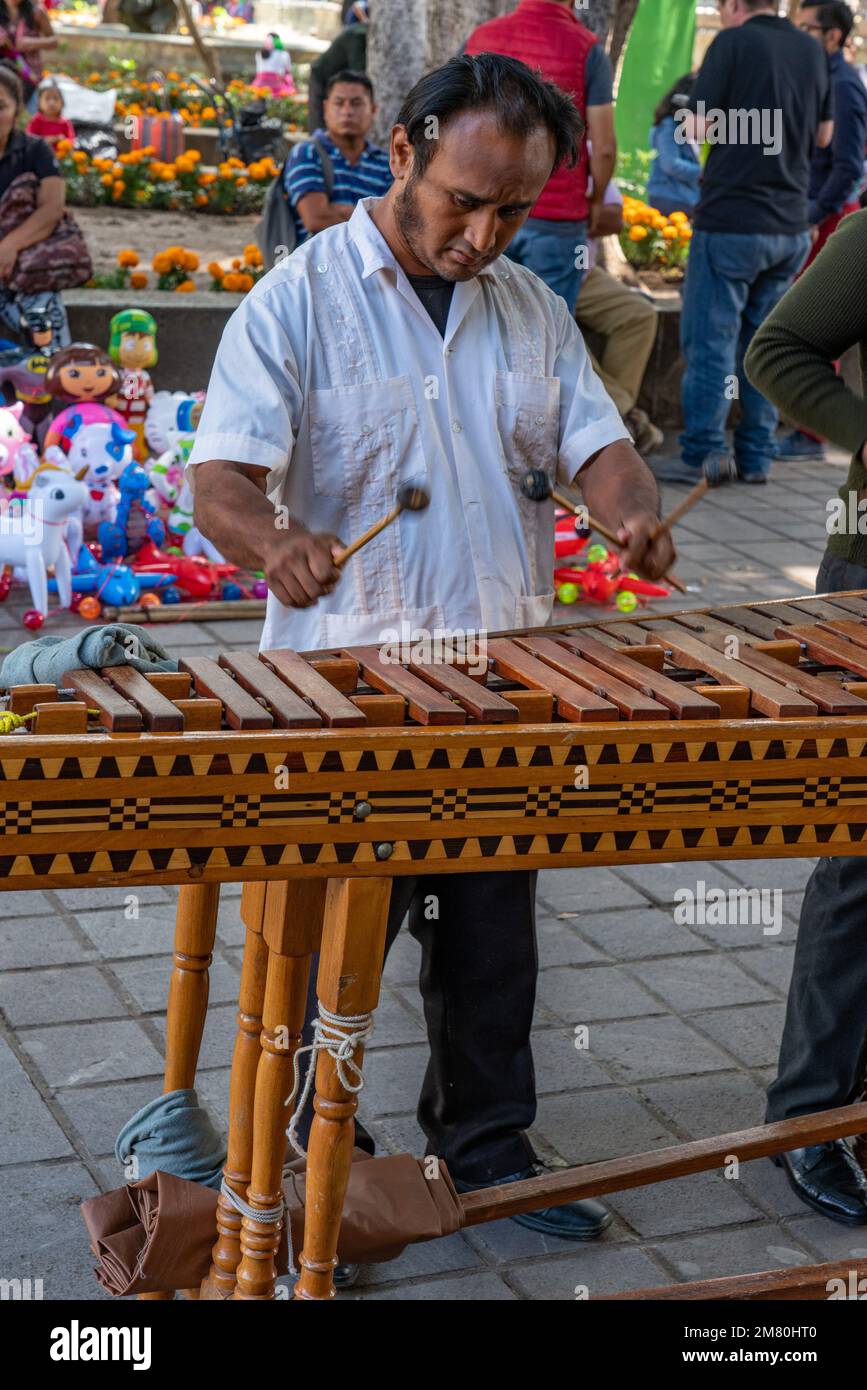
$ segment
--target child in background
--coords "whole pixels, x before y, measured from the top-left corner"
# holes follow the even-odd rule
[[[45,139],[53,148],[59,139],[75,140],[75,132],[72,122],[63,118],[64,101],[61,91],[50,78],[42,80],[37,90],[37,110],[26,127],[27,134]]]

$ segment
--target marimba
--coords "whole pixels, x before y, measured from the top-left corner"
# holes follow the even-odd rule
[[[7,888],[163,883],[181,884],[168,1024],[165,1089],[193,1085],[204,1018],[220,881],[243,881],[242,914],[247,930],[231,1087],[228,1183],[254,1213],[272,1211],[279,1197],[292,1060],[300,1040],[310,956],[321,948],[318,993],[323,1008],[339,1018],[367,1016],[377,1001],[392,876],[679,860],[867,853],[867,591],[844,594],[494,635],[487,640],[485,662],[448,664],[410,649],[393,659],[373,646],[302,655],[287,651],[188,658],[178,673],[144,676],[129,668],[66,672],[59,687],[17,686],[7,704],[17,729],[0,740],[0,775],[3,781],[0,886]],[[733,1151],[745,1159],[867,1130],[867,1105],[858,1106],[467,1195],[462,1200],[466,1224],[713,1167]],[[331,1054],[319,1054],[308,1170],[308,1217],[297,1298],[328,1298],[351,1151],[356,1097],[345,1089]],[[220,1200],[214,1262],[202,1296],[273,1297],[277,1226]]]

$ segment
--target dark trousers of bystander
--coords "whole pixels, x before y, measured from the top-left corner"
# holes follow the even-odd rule
[[[777,1074],[768,1091],[767,1122],[773,1122],[857,1102],[864,1091],[867,1068],[867,857],[841,857],[820,858],[808,882],[803,901]],[[826,553],[817,577],[816,592],[821,593],[867,588],[867,569]]]

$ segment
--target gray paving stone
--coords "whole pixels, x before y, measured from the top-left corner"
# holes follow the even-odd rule
[[[417,986],[421,962],[421,947],[406,929],[402,929],[393,944],[386,960],[382,978],[389,984]]]
[[[618,966],[593,966],[585,968],[554,967],[539,974],[538,995],[541,1003],[573,1028],[577,1024],[612,1018],[645,1015],[664,1012],[663,1006],[655,1002],[647,992]]]
[[[581,939],[574,929],[578,921],[562,921],[549,917],[539,917],[536,924],[539,961],[542,968],[558,965],[583,965],[602,961],[603,957],[600,951]],[[597,915],[584,916],[584,921],[597,921]]]
[[[214,1004],[208,1010],[202,1040],[199,1059],[199,1070],[223,1067],[230,1064],[237,1035],[237,1009],[233,1006]],[[164,1042],[166,1030],[165,1017],[158,1016],[153,1019],[153,1023]]]
[[[799,902],[799,895],[784,895],[778,900],[762,901],[753,899],[749,902],[730,899],[726,906],[726,915],[731,914],[732,920],[722,923],[699,922],[689,927],[697,938],[726,951],[736,951],[740,948],[762,948],[769,954],[783,945],[794,942],[797,934],[797,919],[786,909],[786,903]],[[741,917],[747,920],[735,920]]]
[[[693,955],[685,957],[673,957],[660,961],[637,962],[629,967],[629,971],[648,988],[680,1012],[764,1001],[772,997],[768,987],[753,980],[732,959],[710,955]]]
[[[374,1018],[373,1045],[380,1047],[392,1047],[402,1043],[413,1043],[426,1042],[427,1035],[424,1023],[420,1016],[421,1002],[417,992],[392,990],[383,988]]]
[[[647,907],[630,911],[593,914],[581,918],[578,925],[582,935],[589,937],[602,951],[615,958],[623,960],[635,960],[710,949],[707,944],[693,935],[689,929],[675,923],[671,914],[654,908]]]
[[[611,1195],[605,1201],[641,1238],[651,1238],[762,1220],[762,1214],[745,1199],[738,1182],[726,1179],[719,1174],[705,1172]]]
[[[392,1153],[409,1153],[416,1157],[425,1157],[428,1147],[427,1140],[415,1117],[415,1097],[412,1102],[413,1114],[374,1117],[365,1106],[364,1092],[362,1092],[358,1112],[362,1119],[365,1127],[375,1140],[377,1152]]]
[[[81,962],[92,959],[98,954],[94,946],[80,944],[69,926],[58,917],[49,914],[44,917],[31,917],[11,919],[0,917],[0,961],[5,969]],[[0,909],[4,894],[0,894]]]
[[[47,916],[54,910],[49,898],[44,893],[37,891],[25,891],[8,891],[0,894],[0,919],[4,920],[9,918],[22,917],[36,917]]]
[[[75,913],[96,910],[123,910],[126,898],[134,893],[142,905],[163,904],[177,899],[177,889],[156,885],[139,885],[129,888],[115,887],[105,888],[93,887],[52,890],[52,894],[64,908]],[[29,896],[16,893],[16,897]]]
[[[262,631],[262,619],[231,619],[224,621],[211,621],[207,624],[210,633],[216,638],[221,650],[229,645],[233,651],[242,646],[253,644],[258,647]]]
[[[566,1031],[545,1029],[533,1031],[532,1043],[537,1093],[541,1095],[548,1092],[581,1091],[594,1086],[611,1085],[611,1078],[586,1049],[576,1049],[574,1034]],[[597,1030],[602,1025],[593,1025],[590,1030],[590,1045],[592,1050]]]
[[[792,978],[792,966],[795,961],[795,947],[777,942],[770,951],[735,951],[735,958],[739,960],[744,969],[758,976],[785,997],[789,990],[789,982]]]
[[[697,1138],[740,1131],[761,1124],[764,1118],[765,1098],[762,1089],[743,1073],[695,1078],[669,1079],[664,1081],[641,1083],[638,1089],[658,1110],[668,1117],[670,1123],[688,1137]]]
[[[90,1152],[96,1155],[113,1154],[116,1137],[120,1130],[135,1113],[162,1093],[162,1077],[155,1077],[145,1080],[68,1088],[57,1093],[54,1099]],[[119,1165],[114,1179],[121,1173]]]
[[[414,1279],[426,1279],[433,1275],[481,1267],[480,1256],[459,1233],[444,1238],[409,1246],[398,1259],[385,1263],[366,1266],[363,1288],[373,1287],[397,1280]]]
[[[779,888],[785,893],[803,890],[814,868],[817,861],[813,859],[788,858],[784,859],[730,861],[726,866],[729,872],[741,882],[751,887],[766,888]]]
[[[601,1242],[576,1249],[569,1257],[548,1259],[536,1264],[520,1266],[510,1272],[510,1281],[527,1298],[549,1301],[573,1301],[603,1294],[657,1286],[672,1282],[643,1251],[633,1248],[607,1246]]]
[[[24,1183],[19,1169],[0,1171],[0,1204],[3,1210],[2,1252],[0,1263],[5,1278],[42,1279],[42,1296],[46,1301],[95,1300],[110,1297],[100,1289],[93,1272],[95,1261],[90,1251],[79,1209],[80,1202],[98,1194],[98,1189],[85,1169],[78,1163],[51,1163],[29,1166]]]
[[[30,1164],[42,1159],[63,1157],[73,1153],[70,1143],[19,1061],[5,1041],[0,1040],[0,1092],[3,1098],[3,1123],[0,1127],[0,1164]]]
[[[126,1016],[126,1010],[120,996],[94,966],[70,967],[0,973],[0,1005],[12,1027],[31,1024],[64,1022]]]
[[[867,1227],[850,1228],[831,1221],[817,1213],[810,1214],[801,1203],[801,1211],[806,1213],[804,1218],[790,1221],[787,1226],[799,1243],[815,1249],[821,1259],[835,1262],[850,1259],[867,1260]]]
[[[783,1027],[785,1008],[782,1002],[707,1013],[701,1020],[701,1027],[749,1068],[774,1065],[778,1056]]]
[[[738,1183],[745,1193],[765,1208],[774,1219],[784,1219],[791,1216],[803,1215],[808,1210],[791,1188],[782,1170],[774,1165],[770,1158],[751,1161],[741,1165]]]
[[[546,915],[554,915],[562,911],[576,911],[583,915],[599,909],[639,907],[646,902],[643,894],[621,880],[608,869],[582,869],[543,870],[539,873],[537,896],[551,911]]]
[[[731,1060],[681,1020],[667,1016],[593,1024],[590,1030],[590,1055],[604,1061],[615,1078],[628,1083],[655,1077],[724,1071],[731,1070]]]
[[[108,1080],[162,1075],[163,1060],[139,1025],[131,1021],[112,1021],[97,1023],[80,1023],[28,1030],[21,1036],[21,1043],[51,1086],[72,1086]]]
[[[670,1145],[675,1141],[670,1130],[643,1105],[622,1089],[598,1089],[577,1095],[540,1096],[534,1131],[538,1130],[566,1164],[575,1165],[625,1156]]]
[[[148,1013],[165,1011],[172,968],[171,957],[160,956],[136,959],[117,963],[112,967],[122,986],[143,1012]],[[209,970],[209,1004],[236,1003],[239,989],[239,975],[237,967],[220,958],[215,958]]]
[[[122,909],[77,914],[77,923],[94,943],[105,960],[171,953],[173,944],[175,921],[175,909],[173,904],[142,905],[139,920],[125,920]]]
[[[617,876],[625,880],[657,903],[665,905],[675,903],[674,895],[677,890],[688,887],[693,891],[700,880],[706,883],[707,887],[720,887],[727,889],[736,885],[726,871],[727,866],[703,861],[691,861],[687,863],[668,862],[618,867]]]
[[[226,1135],[228,1131],[230,1068],[226,1067],[202,1071],[197,1075],[195,1087],[200,1104],[206,1109],[214,1125],[221,1134]],[[289,1117],[287,1111],[287,1126]]]
[[[365,1111],[376,1116],[411,1113],[415,1112],[428,1057],[427,1044],[420,1046],[405,1045],[399,1048],[374,1048],[365,1053],[364,1064],[365,1084],[363,1094]]]
[[[480,1274],[472,1272],[465,1275],[404,1284],[386,1288],[372,1287],[368,1293],[357,1288],[341,1297],[381,1301],[512,1301],[517,1297],[509,1287],[492,1272]]]
[[[813,1262],[811,1256],[798,1240],[793,1229],[764,1222],[737,1229],[724,1229],[668,1240],[664,1246],[649,1247],[670,1263],[683,1281],[724,1277],[784,1267],[794,1267]]]

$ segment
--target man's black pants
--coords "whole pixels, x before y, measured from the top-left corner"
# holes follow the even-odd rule
[[[820,859],[807,885],[803,902],[777,1075],[768,1092],[767,1121],[772,1122],[856,1102],[862,1094],[867,1070],[867,857],[833,857]],[[867,588],[867,568],[825,555],[817,577],[816,593]]]
[[[489,1182],[524,1168],[535,1158],[524,1132],[536,1117],[535,1080],[530,1041],[538,965],[535,925],[535,871],[393,878],[386,951],[390,948],[408,911],[410,931],[422,948],[420,984],[431,1052],[419,1100],[418,1121],[428,1140],[428,1152],[445,1160],[452,1175],[467,1182]],[[314,957],[303,1043],[312,1042],[312,1024],[318,1012],[315,984],[318,959]],[[298,1137],[306,1149],[313,1106],[309,1102],[298,1126]],[[373,1153],[373,1137],[356,1120],[356,1144]]]

